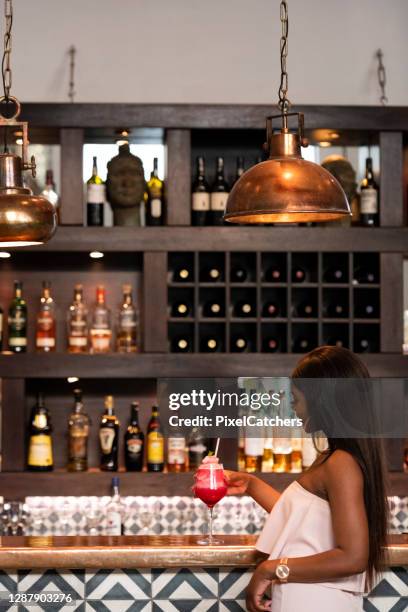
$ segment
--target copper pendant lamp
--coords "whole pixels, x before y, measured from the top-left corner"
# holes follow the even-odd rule
[[[11,0],[5,0],[6,27],[4,52],[2,66],[2,72],[4,91],[4,96],[0,100],[0,126],[4,131],[4,151],[0,155],[0,247],[24,246],[40,244],[50,239],[57,227],[57,217],[55,207],[45,198],[33,195],[31,190],[24,186],[23,179],[23,171],[30,170],[35,178],[35,160],[33,155],[29,163],[27,158],[28,142],[28,122],[17,121],[21,108],[20,104],[16,98],[10,96],[11,80],[10,58],[11,48],[12,6]],[[7,134],[10,128],[17,128],[22,134],[21,156],[9,152],[7,144]],[[10,107],[15,111],[10,116],[6,117],[2,114],[1,109],[9,111]]]
[[[302,159],[301,146],[307,146],[307,141],[304,137],[304,119],[302,113],[289,113],[290,103],[287,97],[288,79],[286,64],[288,37],[288,13],[287,2],[283,0],[280,5],[282,26],[281,49],[281,80],[279,90],[279,102],[280,114],[266,118],[266,133],[267,141],[264,146],[269,154],[269,160],[258,163],[243,173],[230,192],[224,217],[225,221],[240,224],[293,223],[325,222],[337,220],[351,215],[350,207],[343,189],[335,178],[326,170],[319,165]],[[288,117],[297,117],[297,131],[289,131]],[[275,133],[273,122],[280,118],[280,130]]]

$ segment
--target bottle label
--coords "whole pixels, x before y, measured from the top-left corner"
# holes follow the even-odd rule
[[[264,438],[259,438],[245,437],[245,454],[249,456],[263,456],[264,448]]]
[[[117,535],[121,535],[121,516],[120,512],[108,509],[106,520],[106,531],[107,535],[115,536]]]
[[[100,443],[103,454],[107,454],[111,453],[115,436],[115,429],[107,427],[102,427],[99,433]]]
[[[44,312],[38,317],[37,322],[37,326],[40,331],[50,331],[52,328],[54,323],[54,319],[52,315],[50,313]]]
[[[185,462],[185,449],[186,445],[184,437],[168,437],[168,464],[176,464],[183,465]]]
[[[142,451],[143,447],[143,442],[141,439],[133,438],[132,438],[127,440],[126,444],[127,450],[129,455],[135,456],[139,455]]]
[[[85,336],[76,336],[70,335],[69,338],[68,342],[69,346],[80,347],[86,347],[87,345],[87,337]]]
[[[148,434],[147,459],[148,463],[159,463],[159,464],[164,462],[164,440],[162,434],[156,432],[152,432]]]
[[[368,188],[361,190],[360,201],[361,214],[378,214],[378,194],[377,190],[369,186]]]
[[[134,313],[125,311],[123,311],[120,316],[120,328],[124,330],[131,330],[135,328],[136,326],[136,321],[134,315]]]
[[[10,316],[8,319],[8,323],[13,329],[13,331],[20,331],[24,329],[26,325],[27,321],[26,316],[22,313],[18,311],[17,311],[14,316]]]
[[[20,337],[10,336],[8,341],[10,347],[26,347],[27,345],[27,338],[25,337]]]
[[[151,216],[154,218],[160,218],[162,214],[162,203],[160,199],[158,198],[153,198],[151,201]]]
[[[70,459],[87,459],[87,448],[88,432],[88,428],[84,429],[77,427],[71,427],[69,434],[69,443],[68,441],[69,455]]]
[[[87,203],[92,204],[99,204],[104,203],[105,199],[105,184],[88,184],[87,189]]]
[[[211,195],[210,203],[210,207],[212,211],[217,211],[224,212],[226,207],[228,196],[230,194],[223,192],[212,192]]]
[[[107,352],[110,350],[111,330],[107,329],[106,330],[100,329],[92,329],[90,333],[91,333],[91,341],[92,349],[99,352]]]
[[[36,340],[36,347],[39,348],[54,348],[55,346],[55,338],[51,337],[37,337]]]
[[[41,467],[47,467],[53,464],[51,436],[47,434],[31,435],[29,447],[28,462],[28,466]]]
[[[210,194],[205,192],[197,192],[192,194],[192,211],[205,212],[210,210]]]

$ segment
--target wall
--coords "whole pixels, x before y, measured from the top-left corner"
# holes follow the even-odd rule
[[[76,101],[244,103],[270,103],[276,100],[279,75],[279,45],[280,27],[279,0],[14,0],[13,67],[13,93],[24,101],[66,101],[68,85],[68,47],[74,43],[77,49]],[[290,98],[298,103],[346,104],[377,104],[379,96],[376,71],[375,50],[381,46],[384,52],[388,78],[387,89],[390,104],[403,105],[408,102],[408,80],[403,78],[408,50],[406,27],[408,20],[408,1],[398,0],[289,0],[290,19],[289,68]]]

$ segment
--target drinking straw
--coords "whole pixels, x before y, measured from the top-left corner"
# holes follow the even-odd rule
[[[217,439],[214,455],[216,458],[218,454],[219,445],[220,441],[220,437],[218,437]]]

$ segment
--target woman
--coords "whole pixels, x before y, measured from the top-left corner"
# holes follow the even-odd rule
[[[328,449],[319,455],[314,464],[281,494],[253,475],[226,471],[230,494],[247,493],[270,514],[257,543],[257,549],[267,554],[269,558],[258,565],[247,588],[247,609],[252,612],[272,609],[272,612],[353,612],[363,610],[363,594],[367,585],[372,586],[375,574],[382,565],[387,525],[387,500],[385,490],[382,446],[380,440],[371,438],[331,437],[333,421],[332,406],[347,413],[350,403],[338,401],[338,388],[330,401],[319,401],[308,390],[305,379],[360,379],[352,382],[367,386],[368,371],[359,358],[347,349],[326,346],[315,349],[301,360],[293,373],[294,383],[293,393],[295,411],[303,421],[306,432],[311,433],[321,430],[328,436]],[[336,386],[335,380],[327,380],[315,385],[316,389]],[[272,582],[272,601],[265,600],[265,594],[270,592]],[[361,423],[361,412],[370,411],[370,406],[360,410],[359,423]]]

